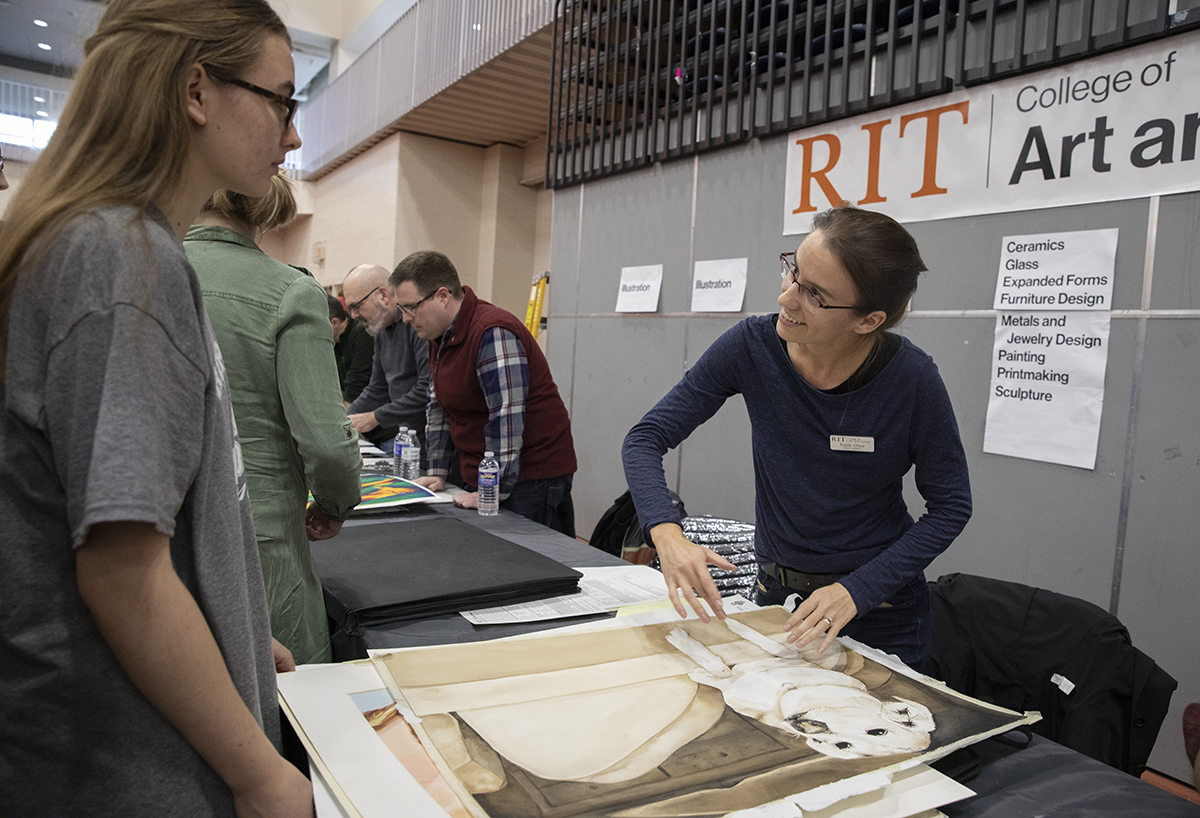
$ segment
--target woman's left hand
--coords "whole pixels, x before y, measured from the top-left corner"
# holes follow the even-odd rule
[[[324,509],[314,500],[307,508],[306,517],[306,533],[309,541],[320,541],[330,539],[339,533],[343,525],[341,521],[330,520]]]
[[[784,627],[789,633],[786,641],[794,643],[797,650],[824,636],[818,652],[823,654],[833,643],[840,630],[848,624],[857,614],[857,608],[849,592],[839,582],[818,589],[801,602]]]

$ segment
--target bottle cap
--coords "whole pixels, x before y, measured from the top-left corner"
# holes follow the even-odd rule
[[[490,451],[485,451],[484,456],[486,458],[490,458],[494,457],[494,452]]]

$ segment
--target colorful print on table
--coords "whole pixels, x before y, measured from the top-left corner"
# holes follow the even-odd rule
[[[364,471],[360,474],[361,488],[361,500],[352,513],[358,514],[415,503],[427,502],[436,498],[436,494],[430,490],[411,481],[378,472]],[[311,492],[308,496],[309,504],[314,500]]]

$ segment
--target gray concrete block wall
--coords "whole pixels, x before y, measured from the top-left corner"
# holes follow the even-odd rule
[[[1200,212],[1200,192],[1157,199],[1157,230],[1147,228],[1153,200],[1144,199],[909,224],[930,267],[901,331],[934,357],[955,405],[971,471],[976,514],[957,543],[926,572],[931,579],[953,570],[986,575],[1057,590],[1108,608],[1114,577],[1121,582],[1119,614],[1135,642],[1181,682],[1150,763],[1166,773],[1189,779],[1179,724],[1184,705],[1200,698],[1200,656],[1195,649],[1195,592],[1200,580],[1200,348],[1200,316],[1166,317],[1154,311],[1200,308],[1200,256],[1195,245]],[[571,409],[580,468],[574,491],[579,533],[586,537],[601,513],[625,488],[620,463],[620,445],[628,428],[668,390],[717,336],[747,314],[774,312],[779,291],[778,253],[795,249],[801,237],[781,236],[786,137],[775,137],[558,191],[554,208],[551,305],[547,341],[552,368]],[[995,319],[990,312],[1003,235],[1106,228],[1120,229],[1104,410],[1094,471],[982,453]],[[689,511],[754,519],[749,420],[737,397],[664,461],[669,484],[679,491]],[[746,256],[750,262],[744,314],[688,314],[692,261]],[[613,313],[621,266],[664,264],[660,312],[649,316]],[[1150,313],[1123,314],[1141,307],[1148,235],[1156,235]],[[923,508],[909,477],[907,496],[915,515]],[[1122,488],[1129,482],[1128,515],[1121,516]],[[1140,360],[1140,403],[1131,417]],[[1120,567],[1115,559],[1121,534],[1126,552]]]

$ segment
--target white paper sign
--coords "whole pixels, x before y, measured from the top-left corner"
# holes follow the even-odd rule
[[[1085,468],[1094,468],[1102,410],[1111,312],[1054,312],[1002,313],[997,316],[988,407],[983,448],[985,452]]]
[[[663,271],[663,266],[661,264],[622,268],[618,294],[615,311],[619,313],[648,313],[657,312]]]
[[[748,258],[695,261],[691,305],[691,312],[741,312],[747,279]]]
[[[987,417],[983,451],[1090,469],[1094,468],[1102,412],[1118,230],[1111,229],[1004,237],[994,302],[997,314]]]
[[[1157,41],[1052,68],[794,131],[788,138],[782,234],[808,233],[813,214],[846,200],[906,222],[1055,207],[1193,191],[1200,187],[1200,162],[1196,161],[1194,119],[1200,97],[1200,31],[1187,31]]]
[[[999,310],[1110,310],[1118,230],[1112,229],[1004,237],[998,278],[993,308]]]

